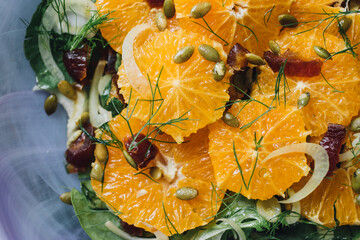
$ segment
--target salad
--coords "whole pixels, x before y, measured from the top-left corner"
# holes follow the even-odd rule
[[[53,114],[60,104],[68,113],[67,138],[64,168],[70,174],[77,174],[82,191],[74,189],[59,196],[62,202],[72,205],[82,227],[91,239],[356,239],[360,237],[360,167],[359,161],[360,147],[360,99],[359,29],[360,5],[355,1],[310,1],[210,0],[206,1],[186,0],[43,0],[28,23],[24,46],[25,54],[36,74],[35,91],[46,90],[49,94],[43,105],[47,115]]]

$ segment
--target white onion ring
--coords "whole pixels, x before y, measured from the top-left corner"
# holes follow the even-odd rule
[[[340,154],[339,155],[339,162],[343,162],[352,160],[355,157],[353,153],[356,153],[354,154],[359,155],[360,153],[360,144],[358,144],[360,141],[360,133],[359,135],[358,133],[353,135],[357,137],[352,141],[352,145],[353,149],[351,152],[350,150],[344,153]]]
[[[243,230],[233,221],[229,219],[223,218],[216,220],[216,222],[217,222],[221,221],[226,223],[230,225],[234,230],[237,234],[239,238],[239,240],[245,240],[247,239],[245,234]]]
[[[267,161],[272,158],[285,154],[290,153],[304,153],[309,155],[313,158],[314,162],[314,171],[312,175],[304,187],[297,192],[289,198],[279,202],[284,204],[297,202],[306,197],[318,187],[327,173],[329,168],[329,157],[325,149],[321,146],[317,144],[311,143],[300,143],[298,144],[294,144],[283,147],[274,151],[267,156],[263,161]]]
[[[150,24],[142,24],[138,25],[131,29],[124,39],[122,49],[122,54],[124,69],[127,77],[132,87],[142,96],[147,99],[151,97],[151,92],[150,85],[147,78],[143,75],[138,66],[135,59],[133,49],[133,44],[136,37],[141,33],[151,28]]]
[[[292,203],[292,206],[291,211],[294,212],[298,213],[299,214],[292,213],[285,217],[285,221],[290,225],[296,223],[300,218],[301,206],[299,201],[297,202]],[[293,196],[296,193],[290,187],[288,190],[289,197]]]

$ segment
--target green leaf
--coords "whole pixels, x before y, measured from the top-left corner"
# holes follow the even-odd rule
[[[120,222],[119,218],[109,211],[107,210],[94,210],[88,207],[86,197],[82,193],[75,189],[72,189],[71,194],[71,199],[75,212],[82,227],[92,240],[102,240],[106,239],[117,240],[124,240],[118,236],[110,231],[104,224],[109,220],[113,222],[116,226],[120,228]]]
[[[112,97],[110,97],[111,88],[111,86],[112,82],[110,81],[108,85],[105,88],[103,92],[100,96],[100,103],[103,108],[109,111],[111,111],[113,117],[114,117],[122,112],[121,111],[124,109],[124,105],[119,99]]]
[[[27,28],[24,43],[24,50],[26,58],[30,61],[31,66],[35,72],[37,77],[37,84],[40,89],[47,90],[55,89],[57,86],[58,80],[51,75],[50,71],[46,67],[42,59],[39,51],[38,42],[38,36],[41,34],[51,34],[51,49],[53,57],[60,70],[62,71],[64,75],[66,80],[72,83],[74,81],[67,72],[65,67],[62,61],[63,57],[63,51],[57,48],[64,45],[64,41],[67,41],[68,35],[64,34],[60,36],[54,33],[45,33],[41,28],[42,18],[46,10],[52,1],[43,0],[38,7],[31,20]]]
[[[107,207],[105,203],[99,198],[98,198],[91,185],[91,181],[89,180],[87,181],[85,181],[81,182],[81,190],[84,195],[86,198],[88,205],[91,209],[107,209]]]

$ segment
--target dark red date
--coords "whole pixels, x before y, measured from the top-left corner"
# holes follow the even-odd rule
[[[238,43],[236,43],[232,48],[229,53],[227,60],[227,64],[232,68],[237,71],[245,69],[248,63],[245,57],[245,54],[250,53],[247,49],[240,44]]]
[[[125,146],[128,152],[135,162],[139,168],[144,168],[148,165],[151,160],[155,158],[158,152],[158,148],[149,141],[144,134],[140,134],[134,139],[131,137],[124,142]]]
[[[87,71],[89,54],[89,49],[86,47],[80,49],[76,49],[72,51],[66,51],[63,56],[63,62],[69,75],[77,82],[80,83],[85,79],[87,75]]]

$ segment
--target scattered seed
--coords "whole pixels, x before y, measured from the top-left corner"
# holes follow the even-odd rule
[[[280,47],[277,42],[276,42],[272,40],[270,40],[269,43],[269,47],[272,52],[277,55],[281,54],[280,53]]]
[[[353,173],[351,181],[352,184],[352,188],[354,192],[359,193],[360,193],[360,168],[359,168]]]
[[[93,163],[92,165],[92,169],[90,173],[91,178],[92,178],[98,181],[102,181],[103,175],[103,171],[102,167],[100,163]]]
[[[176,193],[176,197],[181,200],[187,200],[185,201],[191,200],[197,197],[198,195],[198,190],[194,188],[190,187],[183,187],[178,189],[177,189]]]
[[[164,13],[162,12],[164,11],[158,11],[155,16],[155,23],[157,27],[159,30],[160,31],[164,31],[167,27],[167,20]]]
[[[360,205],[360,195],[356,195],[355,198],[355,203],[358,205]]]
[[[297,26],[298,25],[298,21],[294,16],[287,14],[283,14],[278,16],[278,20],[281,25],[285,27],[293,28]]]
[[[176,54],[174,57],[174,62],[179,64],[188,61],[190,59],[194,52],[194,46],[188,46],[181,48]]]
[[[52,114],[56,111],[58,103],[56,95],[52,94],[51,95],[47,97],[44,103],[44,108],[47,115],[51,115]]]
[[[349,130],[356,132],[360,132],[360,117],[356,117],[358,118],[353,119],[351,123],[349,128],[351,129]]]
[[[320,57],[324,59],[327,59],[331,57],[331,55],[327,50],[320,46],[314,46],[313,48],[316,54]]]
[[[133,159],[130,155],[126,150],[123,150],[123,153],[126,160],[129,164],[131,166],[135,169],[138,170],[138,166],[137,165]]]
[[[95,149],[94,154],[97,160],[102,163],[106,162],[108,158],[108,152],[107,147],[103,144],[97,143]]]
[[[160,180],[158,179],[162,178],[163,174],[162,170],[158,167],[152,167],[150,170],[150,174],[153,179],[156,180]]]
[[[254,65],[265,65],[266,63],[264,59],[263,59],[259,56],[251,53],[247,53],[246,55],[245,53],[245,56],[248,62]]]
[[[77,97],[75,88],[74,87],[74,86],[65,80],[63,80],[59,82],[57,86],[59,91],[65,96],[70,99],[75,100],[76,100]]]
[[[166,17],[170,19],[171,18],[175,15],[175,5],[173,0],[165,0],[163,6],[163,10]]]
[[[339,22],[338,25],[339,29],[343,31],[344,33],[347,32],[350,27],[352,23],[352,19],[347,17],[343,17]]]
[[[310,93],[308,92],[301,94],[299,98],[298,99],[297,104],[299,109],[303,108],[303,107],[307,106],[308,102],[309,104],[310,98]]]
[[[240,124],[238,120],[232,113],[228,112],[224,112],[222,119],[226,124],[232,127],[237,128],[241,125]]]
[[[197,19],[195,18],[201,18],[205,16],[211,9],[212,5],[210,2],[201,2],[193,6],[192,10],[191,8],[190,17]]]
[[[66,193],[62,193],[59,197],[62,202],[69,205],[72,205],[71,198],[71,192],[64,192]]]
[[[221,81],[224,77],[226,73],[226,69],[225,62],[223,61],[221,61],[216,63],[213,69],[213,77],[217,82]]]
[[[218,62],[220,60],[220,56],[217,50],[211,46],[206,44],[201,44],[198,46],[198,50],[201,56],[205,59],[209,61],[216,62]]]

